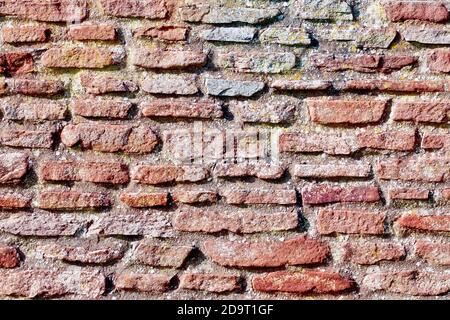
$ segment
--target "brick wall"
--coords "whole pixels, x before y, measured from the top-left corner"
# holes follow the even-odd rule
[[[303,0],[202,0],[0,0],[1,51],[0,56],[0,297],[5,298],[175,298],[188,299],[205,298],[296,299],[304,297],[358,299],[431,297],[447,299],[450,289],[450,205],[450,79],[450,56],[449,1]]]

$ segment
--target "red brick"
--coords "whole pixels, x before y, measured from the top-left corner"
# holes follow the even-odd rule
[[[154,165],[139,165],[132,175],[132,179],[140,183],[153,185],[178,182],[199,182],[205,180],[210,176],[209,172],[206,168],[198,166],[194,166]]]
[[[218,163],[214,168],[214,175],[218,177],[226,178],[249,177],[253,176],[261,179],[265,179],[269,180],[274,179],[279,179],[284,175],[285,169],[284,167],[278,165],[249,163],[236,164],[224,163]]]
[[[305,237],[299,237],[293,239],[281,241],[251,241],[243,242],[216,240],[208,240],[203,243],[202,250],[211,260],[220,265],[228,267],[278,267],[288,265],[299,265],[316,264],[325,262],[330,252],[328,245],[314,239],[309,239]]]
[[[48,38],[49,33],[49,29],[45,27],[37,26],[15,26],[13,27],[4,27],[2,30],[2,34],[3,42],[16,44],[17,43],[25,43],[42,42],[46,42]]]
[[[120,291],[126,291],[149,292],[167,292],[170,288],[170,282],[173,277],[169,275],[163,274],[148,274],[126,273],[122,273],[116,277],[115,281],[114,281],[116,289]]]
[[[86,228],[91,221],[86,218],[75,218],[75,217],[58,213],[51,213],[35,212],[33,213],[19,213],[10,215],[7,219],[0,220],[0,230],[4,232],[20,236],[54,237],[65,236],[73,236],[82,229]]]
[[[80,181],[101,183],[120,184],[127,183],[129,180],[128,167],[124,164],[117,162],[101,162],[79,161],[81,162],[66,160],[68,161],[52,161],[44,162],[40,168],[39,172],[39,176],[42,180],[49,181]]]
[[[14,16],[23,19],[27,19],[48,22],[77,22],[82,21],[88,17],[88,3],[84,0],[56,0],[52,1],[32,0],[8,0],[3,2],[0,8],[0,15],[7,16]]]
[[[2,153],[0,156],[0,184],[6,184],[17,183],[22,180],[25,176],[28,170],[28,155],[23,153]]]
[[[350,136],[335,134],[308,133],[286,132],[280,135],[279,146],[281,152],[315,153],[322,152],[334,155],[349,155],[357,150],[354,139]]]
[[[305,204],[321,204],[343,202],[376,202],[380,200],[379,190],[377,187],[367,186],[337,186],[322,184],[317,184],[304,187],[301,192],[304,205]]]
[[[91,240],[74,240],[66,241],[63,243],[52,243],[40,246],[37,251],[41,253],[42,252],[45,258],[55,259],[70,263],[101,264],[106,264],[114,262],[121,259],[123,256],[126,248],[123,242],[117,240],[111,239],[102,240],[98,241],[93,239]]]
[[[311,99],[307,99],[306,104],[308,108],[311,121],[322,124],[351,124],[372,123],[376,123],[381,121],[383,115],[387,105],[387,101],[348,100]]]
[[[278,204],[283,205],[296,204],[296,194],[295,190],[274,189],[270,190],[234,189],[226,189],[221,192],[221,196],[225,198],[225,202],[228,204]]]
[[[307,178],[311,177],[314,178],[356,178],[369,177],[371,173],[371,166],[369,163],[359,162],[335,162],[337,163],[321,164],[295,164],[292,171],[292,175],[296,177]]]
[[[200,68],[207,64],[207,55],[204,53],[196,51],[191,51],[152,49],[138,48],[135,53],[134,56],[133,64],[140,67],[148,69],[153,69],[170,70],[181,69]]]
[[[206,119],[223,118],[223,112],[221,104],[212,101],[204,100],[187,100],[160,99],[142,103],[140,107],[143,116],[148,117],[162,117],[185,118],[195,118]]]
[[[250,233],[289,230],[295,229],[298,225],[298,215],[294,210],[290,211],[267,213],[261,213],[250,211],[241,211],[229,213],[220,211],[192,209],[182,209],[173,216],[172,224],[175,230],[191,232],[198,232],[215,233],[223,231],[230,231],[236,233]]]
[[[450,134],[439,134],[425,133],[422,138],[422,142],[421,146],[423,149],[427,149],[442,150],[446,151],[450,150]]]
[[[117,31],[115,26],[110,24],[86,24],[82,25],[78,25],[69,27],[68,35],[71,40],[77,40],[81,41],[92,40],[113,41],[117,39]]]
[[[13,97],[15,98],[5,100],[0,102],[0,107],[3,112],[4,118],[9,120],[24,121],[54,120],[63,120],[66,118],[67,110],[67,106],[63,103],[56,102],[52,100],[40,99],[35,99],[31,100]]]
[[[105,277],[99,271],[81,271],[66,269],[26,269],[24,270],[17,270],[0,271],[0,295],[5,296],[33,298],[56,298],[71,295],[92,299],[100,298],[105,290]]]
[[[42,56],[41,61],[44,66],[50,68],[76,68],[99,69],[119,64],[123,58],[123,54],[118,53],[102,48],[70,47],[72,48],[52,48],[46,51]]]
[[[440,192],[441,199],[446,200],[450,200],[450,188],[446,188],[448,189],[442,189]]]
[[[450,103],[443,101],[428,101],[420,101],[404,102],[398,102],[394,104],[392,116],[393,120],[398,121],[409,121],[429,123],[448,123],[450,116]]]
[[[19,79],[10,79],[7,83],[7,91],[11,94],[20,94],[32,96],[51,96],[61,94],[65,91],[65,86],[63,82],[58,80],[55,81],[51,80],[27,79]]]
[[[100,118],[126,119],[132,107],[132,103],[128,101],[124,100],[109,100],[87,99],[78,99],[73,102],[73,110],[74,114],[85,117]]]
[[[8,193],[0,193],[0,208],[5,209],[21,209],[30,208],[31,204],[31,197],[29,196],[18,194],[15,191],[14,193],[10,192]]]
[[[362,283],[363,288],[372,291],[383,291],[402,294],[411,296],[432,296],[447,293],[450,289],[450,281],[448,275],[429,273],[416,270],[407,271],[391,272],[376,272],[365,276]]]
[[[408,229],[420,232],[450,232],[450,215],[418,215],[415,213],[406,213],[408,214],[403,214],[400,218],[396,220],[396,226],[397,226],[403,229]]]
[[[344,260],[347,261],[362,265],[370,265],[375,264],[382,261],[398,261],[405,257],[406,253],[405,248],[400,244],[392,242],[369,242],[351,243],[351,242],[346,244],[344,248],[345,252]]]
[[[305,270],[300,272],[284,271],[278,271],[260,275],[254,276],[252,280],[252,286],[254,290],[264,292],[284,292],[300,294],[333,294],[348,291],[355,287],[354,283],[351,279],[343,277],[337,273],[325,271]]]
[[[343,210],[320,210],[318,214],[316,225],[319,233],[323,235],[340,234],[351,234],[374,235],[380,235],[384,234],[384,222],[386,218],[385,214],[372,212]]]
[[[318,80],[313,80],[309,81],[303,80],[294,80],[278,79],[273,81],[270,85],[271,87],[276,89],[280,91],[310,91],[314,90],[321,91],[330,89],[332,87],[332,83],[328,81]]]
[[[444,92],[445,90],[444,82],[436,80],[427,80],[429,81],[421,80],[350,80],[344,83],[343,90],[366,90],[371,91],[392,92],[407,92],[411,93],[434,92]]]
[[[21,127],[11,126],[5,126],[0,129],[0,145],[14,147],[30,148],[34,148],[51,149],[54,143],[53,132],[43,129],[25,129]]]
[[[359,148],[366,148],[386,150],[401,151],[410,151],[414,150],[415,146],[416,139],[414,131],[388,131],[380,132],[367,130],[357,134],[357,141]]]
[[[3,268],[13,268],[17,267],[20,263],[20,258],[18,250],[16,248],[9,246],[1,245],[0,243],[0,269]]]
[[[169,4],[166,0],[99,0],[104,13],[110,16],[129,18],[132,17],[138,17],[152,19],[162,19],[167,17],[170,12],[169,9],[170,9]]]
[[[447,181],[450,177],[450,166],[449,168],[450,158],[438,157],[421,156],[419,157],[395,158],[380,161],[376,167],[376,172],[379,177],[384,180],[420,181],[421,182],[442,182]],[[423,169],[427,167],[427,171]]]
[[[415,20],[435,22],[440,23],[445,23],[448,19],[448,12],[446,7],[443,3],[431,1],[425,1],[421,2],[415,1],[390,1],[386,3],[385,2],[384,7],[388,16],[391,21],[396,22],[408,20]]]
[[[75,191],[50,191],[48,192],[42,192],[38,195],[37,202],[38,202],[37,207],[42,209],[55,210],[65,210],[69,209],[74,210],[93,209],[107,207],[111,206],[112,202],[106,194],[102,193],[87,193]]]
[[[110,93],[132,93],[138,91],[139,89],[138,85],[132,81],[119,79],[115,77],[111,76],[101,76],[93,74],[84,74],[80,77],[81,85],[85,88],[87,93],[96,95]]]
[[[390,189],[389,190],[389,198],[392,200],[427,200],[429,197],[429,190],[425,189],[413,188],[392,188]]]
[[[221,274],[201,273],[187,273],[180,276],[180,288],[184,289],[202,291],[217,293],[233,292],[241,289],[240,281],[240,277],[232,275]]]
[[[95,151],[108,152],[145,153],[149,153],[153,151],[158,143],[158,139],[154,132],[148,127],[143,125],[141,126],[102,124],[88,122],[79,124],[71,124],[64,127],[61,136],[62,143],[69,147],[73,147],[79,144],[84,149],[90,149]]]
[[[146,265],[157,267],[167,267],[180,268],[184,263],[190,254],[193,250],[193,246],[174,246],[153,244],[141,242],[136,249],[134,253],[134,258],[138,261]]]
[[[449,73],[450,71],[450,49],[436,49],[438,50],[431,51],[427,56],[427,64],[428,68],[432,71],[437,72]]]
[[[384,73],[390,73],[396,70],[402,69],[403,67],[416,65],[415,64],[418,62],[418,58],[414,56],[404,55],[392,55],[388,56],[383,56],[381,59],[380,71]]]
[[[137,208],[141,208],[161,206],[166,206],[168,203],[168,193],[122,193],[120,196],[120,200],[124,203],[131,207]]]
[[[171,192],[172,198],[175,202],[183,203],[188,204],[213,203],[217,202],[218,198],[218,195],[216,191],[196,190],[183,190],[181,189]]]
[[[134,30],[133,35],[139,38],[147,38],[157,40],[172,42],[178,41],[182,41],[186,40],[188,35],[189,27],[184,26],[170,25],[164,25],[162,26],[140,27]]]
[[[34,62],[33,57],[30,52],[24,51],[18,51],[5,53],[0,54],[0,73],[9,76],[13,76],[26,74],[30,73],[34,71]]]
[[[426,240],[418,240],[415,247],[416,249],[416,255],[427,261],[429,263],[440,266],[450,266],[450,243],[439,243]]]

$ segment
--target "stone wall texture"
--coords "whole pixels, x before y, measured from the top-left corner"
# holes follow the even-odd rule
[[[0,298],[119,299],[448,299],[450,290],[450,54],[450,2],[442,0],[108,0],[2,0],[0,6]]]

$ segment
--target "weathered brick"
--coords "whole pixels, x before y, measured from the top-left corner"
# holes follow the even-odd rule
[[[345,261],[349,261],[357,264],[364,265],[369,265],[384,261],[398,261],[405,257],[406,253],[404,246],[400,244],[393,242],[366,242],[354,243],[348,242],[344,247],[345,251],[344,258]]]
[[[328,245],[320,241],[303,237],[299,237],[293,239],[281,241],[248,241],[243,243],[234,241],[208,240],[204,242],[201,249],[211,260],[220,265],[228,267],[278,267],[288,265],[299,265],[316,264],[325,262],[330,252]]]
[[[37,207],[50,210],[65,210],[69,209],[74,210],[93,209],[107,207],[111,206],[112,202],[106,194],[102,193],[90,193],[75,191],[50,191],[46,192],[40,192],[37,198]]]
[[[9,52],[0,54],[0,73],[9,76],[13,76],[26,74],[30,73],[34,71],[34,62],[33,57],[30,52],[24,51],[16,51],[14,52]]]
[[[22,43],[45,42],[47,41],[50,31],[46,27],[40,26],[33,26],[24,26],[4,27],[2,30],[2,36],[3,42],[7,43],[18,44]]]
[[[148,127],[143,125],[139,126],[125,125],[101,124],[86,122],[88,123],[73,124],[67,125],[63,130],[61,134],[61,141],[68,147],[73,147],[79,144],[84,149],[91,149],[95,151],[108,152],[145,153],[151,153],[158,143],[158,139],[154,132]]]
[[[109,264],[122,258],[125,252],[125,246],[123,242],[112,239],[107,239],[98,241],[93,239],[89,239],[87,240],[76,240],[66,241],[63,243],[51,243],[40,246],[37,251],[42,254],[46,258],[59,260],[70,263],[102,264]]]
[[[296,59],[295,55],[293,53],[285,52],[280,53],[276,52],[267,53],[253,52],[231,52],[227,51],[225,52],[220,52],[215,60],[215,64],[221,68],[232,69],[238,72],[249,73],[267,73],[271,74],[278,73],[282,73],[290,70],[295,67]]]
[[[43,54],[41,59],[43,66],[50,68],[77,68],[98,69],[119,64],[124,56],[123,52],[116,52],[103,48],[94,48],[73,47],[69,48],[51,48]]]
[[[189,27],[185,26],[171,25],[163,25],[161,26],[139,27],[133,31],[134,37],[143,38],[155,39],[156,40],[172,42],[178,41],[182,41],[186,40],[189,32]]]
[[[38,99],[29,100],[13,98],[14,99],[2,100],[0,102],[0,109],[2,110],[4,118],[9,120],[22,121],[56,120],[63,120],[66,118],[67,110],[65,103],[56,102],[52,100]]]
[[[429,197],[429,190],[425,189],[415,188],[392,188],[390,189],[389,190],[389,198],[392,200],[427,200]]]
[[[339,163],[321,164],[296,164],[293,168],[292,175],[296,177],[306,178],[310,177],[323,179],[324,178],[356,178],[369,177],[371,173],[371,166],[369,163],[359,162],[352,163],[352,162],[343,163]]]
[[[384,160],[380,160],[375,170],[379,178],[386,180],[420,181],[423,182],[442,182],[447,181],[450,177],[450,169],[449,165],[450,159],[443,157],[436,157],[422,156],[420,157],[394,158]],[[423,169],[427,167],[427,171]]]
[[[380,132],[367,130],[357,134],[357,141],[359,148],[366,148],[387,150],[402,151],[410,151],[414,150],[415,146],[416,138],[414,131],[388,131]]]
[[[160,206],[166,206],[168,203],[168,193],[122,193],[120,196],[120,200],[124,203],[131,207],[138,208],[142,208]]]
[[[139,165],[132,174],[132,179],[140,183],[153,185],[178,182],[198,182],[207,179],[210,175],[209,170],[206,168],[198,166],[188,166],[160,165]]]
[[[365,276],[362,282],[363,289],[364,288],[371,291],[384,291],[416,296],[430,296],[444,294],[450,290],[450,278],[446,275],[430,273],[417,270],[408,271],[390,272],[376,272]]]
[[[206,78],[205,83],[207,94],[214,96],[237,97],[241,96],[246,97],[250,97],[256,94],[264,89],[265,85],[263,82],[257,81],[238,81],[219,79]]]
[[[241,121],[247,123],[288,123],[294,121],[296,108],[296,101],[289,99],[280,99],[279,96],[272,98],[265,102],[257,101],[230,101],[229,108],[237,121]]]
[[[295,16],[301,19],[310,20],[343,21],[352,21],[353,19],[352,9],[349,3],[344,1],[326,0],[301,0],[296,3],[297,8]]]
[[[447,73],[450,72],[450,49],[440,49],[432,51],[427,55],[427,64],[429,69],[435,72],[443,72]]]
[[[29,196],[10,192],[8,193],[0,193],[0,208],[5,209],[19,209],[30,208],[31,204],[31,197]]]
[[[181,50],[170,50],[138,48],[134,51],[133,65],[148,69],[165,70],[188,69],[203,67],[207,62],[207,55],[204,53],[199,51]]]
[[[71,40],[76,40],[81,41],[92,40],[113,41],[117,39],[117,31],[115,26],[110,24],[84,24],[80,25],[72,26],[69,28],[68,35]]]
[[[300,294],[328,294],[339,293],[351,290],[355,287],[354,282],[350,279],[333,272],[309,270],[305,270],[300,272],[284,271],[278,271],[260,275],[254,276],[252,280],[252,286],[254,290],[264,292],[286,292]]]
[[[251,24],[258,24],[267,22],[277,17],[280,13],[279,9],[271,8],[256,8],[236,7],[214,6],[193,4],[180,7],[180,13],[182,20],[190,22],[199,22],[215,24],[229,24],[239,22]]]
[[[336,134],[307,133],[293,132],[285,132],[280,135],[279,148],[281,152],[315,153],[322,152],[334,155],[349,155],[357,150],[356,143],[354,137]]]
[[[167,267],[180,268],[184,263],[190,254],[193,250],[193,246],[174,246],[153,244],[149,243],[141,242],[137,247],[134,253],[134,258],[138,261],[146,265],[157,267]]]
[[[386,218],[385,214],[372,212],[343,210],[320,210],[318,214],[317,221],[316,223],[318,232],[323,235],[342,234],[351,234],[374,235],[380,235],[384,234],[384,222]]]
[[[343,89],[348,90],[366,90],[371,91],[392,92],[408,92],[412,93],[431,92],[444,92],[445,90],[444,82],[437,80],[430,80],[426,81],[422,80],[350,80],[344,83]]]
[[[397,31],[395,28],[387,27],[380,27],[372,28],[365,26],[365,27],[356,31],[357,34],[355,34],[357,46],[362,48],[379,49],[388,49],[392,44],[397,36]],[[354,39],[353,35],[350,40]]]
[[[443,101],[430,101],[418,100],[410,102],[396,102],[393,109],[392,116],[393,120],[400,121],[409,121],[431,123],[447,123],[450,118],[450,103]]]
[[[218,199],[218,195],[216,191],[196,190],[185,190],[182,189],[171,192],[172,199],[176,202],[188,204],[211,203],[215,203]]]
[[[259,35],[259,38],[261,42],[265,43],[286,45],[290,46],[303,45],[311,45],[311,40],[308,34],[304,29],[298,28],[271,28],[273,27],[264,29]]]
[[[425,133],[422,138],[422,141],[421,146],[423,149],[432,150],[443,150],[445,151],[450,150],[450,134],[439,134]]]
[[[0,156],[0,184],[8,184],[20,182],[25,176],[28,170],[29,165],[28,162],[28,155],[24,153],[2,153]]]
[[[86,0],[56,0],[52,1],[32,0],[6,0],[8,1],[3,1],[0,7],[0,15],[5,16],[13,16],[18,18],[25,19],[48,22],[75,22],[82,21],[88,17],[88,5]]]
[[[20,94],[32,96],[51,96],[61,94],[65,91],[65,86],[63,82],[58,80],[50,80],[28,79],[20,79],[16,78],[14,79],[10,79],[10,81],[7,81],[7,91],[12,94]]]
[[[13,268],[17,267],[20,263],[20,257],[17,248],[0,244],[0,269],[3,268]]]
[[[304,187],[301,192],[303,203],[312,205],[321,204],[343,202],[376,202],[380,200],[380,195],[378,187],[368,186],[338,186],[323,184],[314,184],[309,186]]]
[[[446,45],[450,44],[450,32],[444,28],[439,28],[430,26],[426,28],[418,27],[414,27],[406,28],[402,31],[402,35],[405,40],[409,42],[414,42],[423,44],[440,45]]]
[[[273,81],[270,85],[271,87],[281,91],[321,91],[326,90],[331,88],[332,86],[331,82],[327,81],[319,80],[294,80],[278,79]]]
[[[93,74],[84,74],[80,77],[81,81],[81,85],[85,88],[87,93],[98,95],[108,93],[131,93],[135,92],[139,90],[137,84],[132,81],[119,79],[115,77],[111,76],[101,76]]]
[[[254,38],[256,34],[257,30],[256,28],[248,27],[215,27],[217,28],[203,30],[200,34],[200,37],[205,40],[210,41],[232,42],[245,43],[251,42]]]
[[[221,293],[237,291],[241,289],[240,281],[240,277],[232,275],[221,274],[201,273],[187,273],[180,276],[180,283],[179,287],[182,289],[194,290],[211,292],[216,293]]]
[[[173,276],[164,274],[147,274],[127,273],[123,273],[116,276],[114,283],[117,290],[122,291],[152,292],[167,292],[170,288],[170,282]]]
[[[261,213],[250,211],[243,211],[230,213],[218,211],[206,210],[182,209],[174,215],[172,223],[175,229],[181,231],[215,233],[223,231],[230,231],[236,233],[252,233],[272,231],[278,231],[295,229],[298,225],[298,215],[294,210],[281,212],[269,213]]]
[[[185,118],[193,118],[206,119],[223,118],[223,113],[222,106],[220,103],[210,100],[167,99],[158,99],[151,101],[142,103],[140,106],[142,115],[146,117],[162,117]]]
[[[34,148],[51,149],[54,143],[53,132],[48,130],[40,129],[26,129],[21,127],[9,126],[5,126],[0,129],[0,145],[14,147],[30,148]]]
[[[40,166],[39,173],[40,180],[49,181],[80,181],[100,183],[119,184],[127,183],[130,180],[128,170],[128,166],[119,162],[113,162],[73,161],[68,160],[66,161],[49,161],[45,162]]]
[[[20,236],[54,237],[65,236],[72,236],[89,225],[91,221],[86,218],[76,218],[72,216],[58,213],[51,213],[36,212],[32,213],[19,213],[10,215],[7,219],[0,220],[0,230],[4,232]]]
[[[418,215],[415,213],[405,213],[395,222],[396,226],[402,229],[407,229],[420,232],[450,232],[450,215]]]
[[[429,1],[417,2],[419,1],[389,1],[384,4],[384,7],[388,16],[391,21],[396,22],[408,20],[415,20],[435,22],[439,23],[443,23],[447,21],[449,16],[448,11],[444,4],[439,2]]]
[[[283,205],[296,204],[297,200],[295,190],[282,189],[268,190],[237,189],[226,189],[221,192],[221,196],[225,198],[225,202],[229,204],[241,205],[242,204],[278,204]]]
[[[444,188],[446,189],[441,189],[440,192],[440,196],[441,200],[448,201],[446,200],[450,201],[450,188]]]
[[[441,243],[424,240],[419,240],[416,242],[415,249],[416,255],[427,261],[429,263],[440,266],[450,266],[450,244],[445,242],[446,243]]]
[[[253,176],[261,179],[265,179],[269,180],[274,179],[279,179],[284,175],[285,169],[283,166],[278,165],[250,163],[235,164],[227,163],[218,163],[214,168],[214,175],[218,177],[226,178],[247,177],[251,177]]]
[[[100,298],[105,291],[105,276],[97,271],[84,271],[64,269],[26,269],[17,271],[12,270],[4,271],[0,271],[0,296],[7,296],[33,298],[56,298],[71,295],[92,299]]]
[[[146,78],[142,84],[142,90],[148,93],[154,94],[177,95],[192,95],[197,94],[199,90],[196,81],[197,77],[194,75],[182,75],[164,74],[147,78]]]
[[[387,106],[387,101],[349,100],[340,100],[318,99],[306,99],[306,105],[308,108],[311,121],[322,124],[351,124],[372,123],[376,123],[380,122]]]
[[[128,115],[132,107],[132,103],[126,100],[110,100],[88,99],[75,99],[72,104],[72,109],[75,115],[86,117],[97,118],[105,118],[124,119],[128,118]]]
[[[107,15],[111,16],[129,18],[136,17],[152,19],[161,19],[165,18],[169,15],[170,11],[169,3],[165,0],[99,0],[104,13]]]

